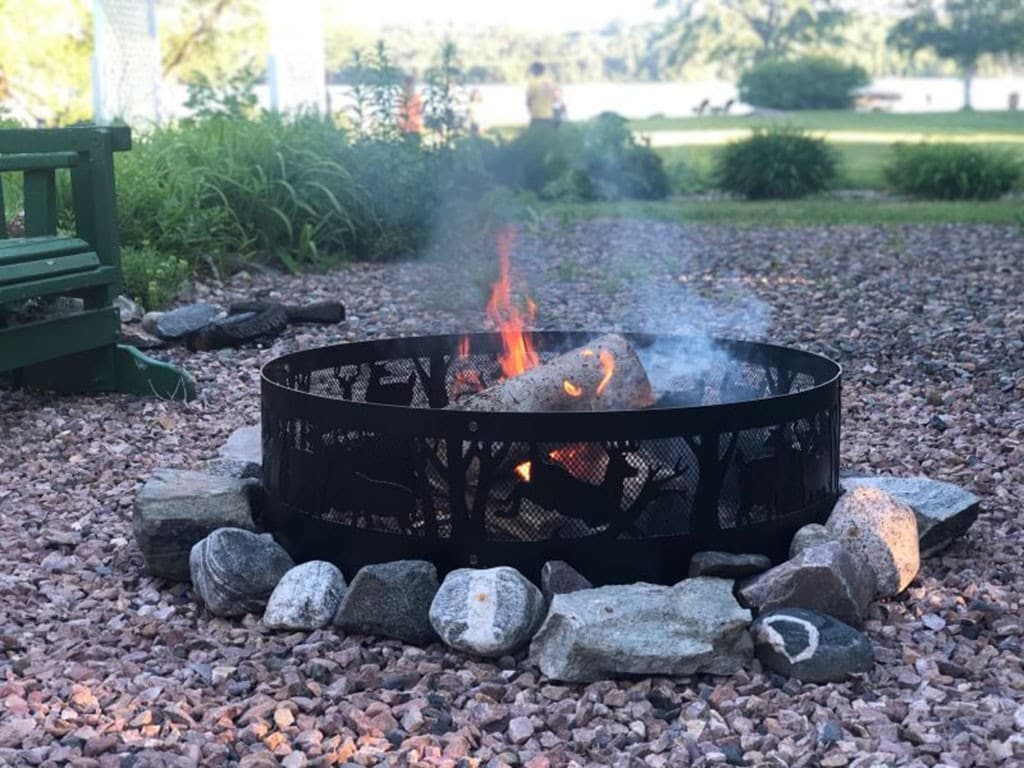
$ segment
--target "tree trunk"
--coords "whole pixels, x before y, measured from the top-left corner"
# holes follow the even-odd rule
[[[964,66],[963,83],[963,104],[962,109],[970,112],[973,108],[971,95],[973,78],[976,72],[976,66],[972,63]]]

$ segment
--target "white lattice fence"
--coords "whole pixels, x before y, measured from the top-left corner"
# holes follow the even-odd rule
[[[323,0],[265,0],[264,5],[270,37],[270,56],[268,64],[271,109],[288,112],[311,109],[323,112],[325,108],[326,93],[325,78],[326,73],[323,24]]]
[[[156,28],[155,0],[93,0],[95,45],[94,70],[94,108],[97,122],[106,123],[119,119],[131,124],[154,123],[160,119],[159,107],[160,56]]]

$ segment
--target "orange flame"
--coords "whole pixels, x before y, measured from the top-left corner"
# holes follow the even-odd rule
[[[563,380],[563,389],[570,397],[579,397],[582,393],[582,388],[574,384],[568,380]]]
[[[581,355],[585,358],[594,357],[594,351],[588,348],[584,348],[586,349],[581,350]]]
[[[511,227],[506,227],[499,231],[497,241],[500,263],[500,279],[492,286],[492,294],[487,306],[487,313],[490,319],[498,325],[502,339],[503,351],[498,360],[506,377],[516,376],[538,365],[540,360],[528,336],[523,334],[523,318],[511,299],[510,266],[510,251],[515,239],[515,230]],[[535,306],[530,302],[531,313]]]
[[[613,355],[608,350],[601,350],[599,354],[599,359],[604,375],[596,390],[597,396],[600,397],[614,374],[615,366]]]
[[[519,475],[525,482],[530,482],[532,466],[530,460],[517,465],[514,469],[515,473]]]
[[[463,336],[458,340],[457,353],[459,358],[465,358],[469,356],[470,342],[468,336]]]

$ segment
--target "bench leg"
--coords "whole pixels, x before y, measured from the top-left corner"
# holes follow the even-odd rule
[[[158,397],[186,402],[196,397],[195,381],[190,374],[172,365],[146,356],[133,346],[114,345],[67,356],[21,369],[22,384],[30,388],[68,393],[75,392],[117,392]]]
[[[114,368],[117,392],[155,396],[163,399],[180,400],[186,403],[196,397],[195,381],[189,373],[172,365],[146,356],[135,347],[124,345],[117,345],[114,352]]]

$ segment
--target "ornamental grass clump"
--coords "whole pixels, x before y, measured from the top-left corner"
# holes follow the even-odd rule
[[[821,138],[813,137],[800,130],[785,128],[758,131],[748,138],[728,144],[717,158],[714,175],[718,187],[727,192],[753,200],[797,198],[824,191],[834,183],[838,172],[838,159],[833,149]]]
[[[1021,177],[1021,165],[1017,159],[1005,152],[979,146],[951,143],[920,143],[916,144],[897,144],[893,149],[884,171],[887,182],[896,191],[917,197],[944,200],[994,200],[1011,191]]]

